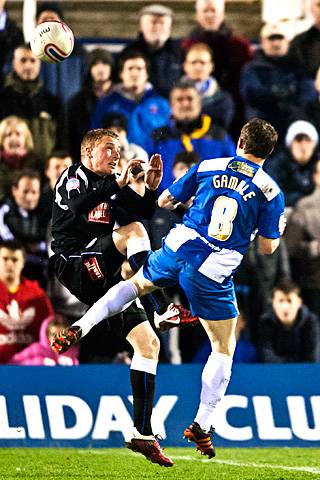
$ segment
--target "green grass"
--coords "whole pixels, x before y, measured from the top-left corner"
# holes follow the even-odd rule
[[[218,455],[216,459],[208,460],[198,454],[191,448],[167,448],[165,452],[173,458],[175,466],[171,468],[160,467],[149,462],[140,455],[124,449],[27,449],[23,448],[15,449],[0,449],[0,480],[7,480],[16,479],[25,480],[77,479],[90,480],[102,479],[141,480],[155,479],[216,480],[299,480],[320,479],[320,449],[311,448],[307,449],[282,448],[258,449],[218,449]]]

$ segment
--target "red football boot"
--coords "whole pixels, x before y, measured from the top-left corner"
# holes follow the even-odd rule
[[[82,334],[82,329],[78,326],[70,327],[60,331],[57,335],[53,336],[51,343],[51,349],[56,352],[60,354],[65,352],[72,346],[76,344],[80,341]]]
[[[195,316],[192,316],[192,313],[181,305],[171,303],[168,307],[166,311],[161,315],[157,314],[157,312],[154,313],[154,322],[157,329],[161,331],[165,331],[178,326],[194,326],[199,323],[199,318]]]
[[[160,446],[158,440],[159,437],[151,435],[149,436],[142,436],[135,428],[135,433],[132,439],[128,442],[126,442],[126,447],[132,450],[132,451],[140,453],[153,463],[155,463],[161,466],[170,467],[174,465],[173,461],[167,456],[164,454],[163,450]]]
[[[188,441],[196,443],[196,450],[200,451],[202,455],[207,455],[209,459],[213,458],[215,455],[215,449],[212,443],[212,437],[214,433],[214,429],[215,428],[211,427],[210,431],[206,433],[202,430],[200,426],[197,422],[193,422],[191,425],[184,430],[184,438],[188,439]]]

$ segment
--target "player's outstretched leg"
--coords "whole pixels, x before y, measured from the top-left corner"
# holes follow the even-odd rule
[[[212,443],[212,437],[214,433],[214,429],[213,427],[207,432],[201,429],[200,425],[196,422],[192,422],[192,424],[184,430],[184,438],[188,439],[189,442],[194,442],[196,445],[196,449],[201,452],[202,455],[207,455],[209,459],[215,457],[215,449]]]
[[[53,337],[51,344],[51,349],[56,352],[60,354],[64,353],[71,347],[76,344],[80,341],[82,334],[82,329],[78,326],[72,326],[61,331]]]
[[[134,434],[130,441],[126,443],[126,447],[130,449],[135,452],[140,453],[153,463],[155,463],[161,466],[170,467],[174,465],[173,461],[169,457],[164,454],[163,450],[160,446],[159,441],[158,441],[160,437],[152,435],[146,436],[141,435],[135,428],[134,430]]]

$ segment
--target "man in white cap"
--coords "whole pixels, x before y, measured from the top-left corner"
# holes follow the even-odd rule
[[[292,123],[288,129],[285,138],[285,143],[286,147],[277,152],[273,157],[271,162],[266,164],[266,171],[278,182],[284,193],[286,207],[293,207],[301,198],[311,194],[314,188],[313,172],[315,163],[319,160],[319,153],[317,148],[319,141],[319,137],[316,128],[309,122],[301,120]]]
[[[173,14],[173,11],[169,8],[160,4],[151,4],[142,8],[139,13],[139,31],[138,38],[128,45],[127,49],[137,49],[143,52],[149,60],[150,64],[149,77],[150,81],[158,92],[163,96],[168,97],[169,92],[174,84],[177,83],[182,73],[183,52],[179,41],[171,38]]]
[[[257,51],[253,60],[245,65],[241,75],[240,92],[245,103],[247,119],[258,117],[265,119],[274,125],[278,132],[281,141],[290,123],[299,118],[304,118],[306,106],[315,99],[316,93],[312,78],[306,76],[305,72],[293,62],[288,53],[290,43],[288,32],[284,23],[280,22],[276,24],[266,24],[262,29],[260,34],[261,40],[261,50]]]

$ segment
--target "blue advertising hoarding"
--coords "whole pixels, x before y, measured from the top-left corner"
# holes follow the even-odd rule
[[[125,437],[129,437],[132,430],[132,400],[128,367],[120,365],[84,365],[76,367],[34,367],[0,366],[0,447],[23,446],[117,447],[123,445]],[[268,446],[320,446],[320,365],[291,364],[287,365],[235,365],[226,396],[220,406],[216,425],[217,445],[229,447]],[[164,439],[163,445],[186,446],[182,436],[183,430],[193,419],[198,406],[202,365],[183,365],[179,366],[159,365],[153,421],[154,432],[160,434]]]

